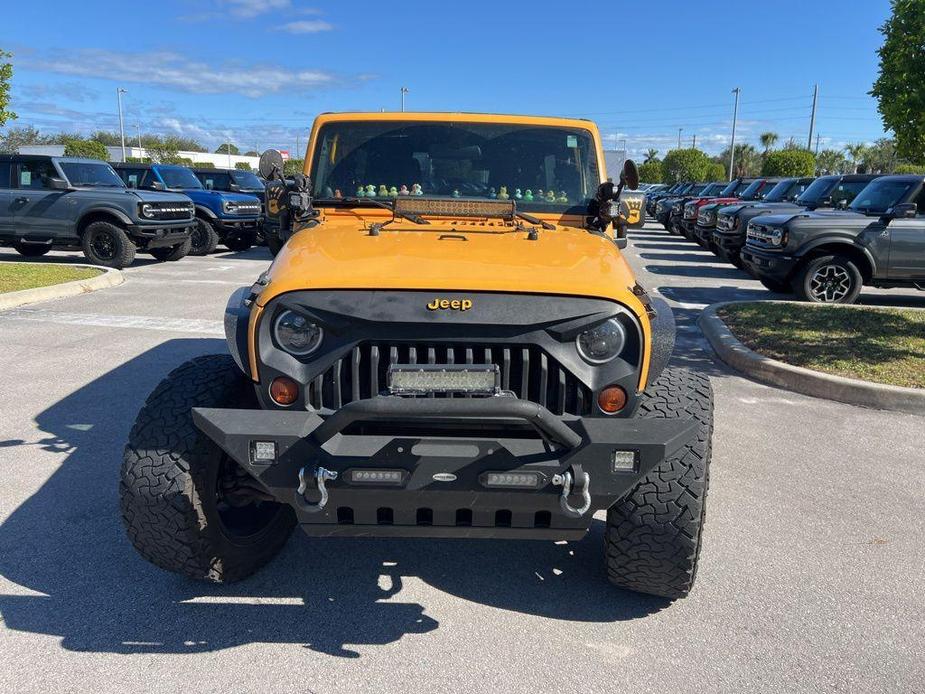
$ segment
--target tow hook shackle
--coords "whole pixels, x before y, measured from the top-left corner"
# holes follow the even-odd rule
[[[554,486],[562,486],[562,491],[559,499],[560,507],[565,515],[576,519],[587,513],[591,506],[590,485],[590,475],[582,470],[580,465],[574,465],[564,472],[554,475],[551,481]],[[582,498],[582,504],[580,508],[574,508],[569,502],[568,498],[572,493],[580,494]]]
[[[295,499],[296,503],[301,510],[310,513],[320,512],[327,504],[329,497],[325,482],[337,479],[339,473],[320,467],[315,468],[313,473],[306,474],[306,467],[301,468],[298,473],[299,485],[295,495]],[[316,488],[320,494],[320,499],[315,503],[310,502],[304,497],[308,487],[310,479],[314,479]]]

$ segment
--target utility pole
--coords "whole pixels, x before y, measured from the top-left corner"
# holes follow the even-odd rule
[[[681,134],[683,130],[683,128],[679,128],[678,131],[678,143],[677,148],[681,150]]]
[[[627,142],[625,138],[622,140],[623,150],[623,158],[624,164],[627,160]]]
[[[818,90],[818,83],[814,87],[813,101],[811,117],[807,150],[812,148],[817,108]]]
[[[730,149],[729,180],[732,181],[734,176],[735,143],[736,136],[737,116],[739,97],[741,89],[737,87],[731,91],[735,94],[734,114],[733,118],[731,144]]]
[[[692,137],[692,148],[695,149],[696,149],[696,147],[697,137],[695,133]]]
[[[815,155],[818,156],[820,144],[820,139],[821,135],[817,132],[816,136]]]
[[[405,95],[409,93],[409,89],[405,86],[400,87],[401,99],[401,112],[405,112]]]
[[[143,158],[142,147],[142,143],[140,133],[140,124],[136,123],[136,132],[139,151],[139,158]]]
[[[122,102],[122,94],[127,93],[125,89],[119,87],[117,90],[117,95],[119,118],[120,128],[122,161],[124,164],[126,160],[125,139],[124,124]]]
[[[232,158],[230,137],[229,140],[226,144],[227,153],[228,159],[228,165],[229,169],[232,168]]]

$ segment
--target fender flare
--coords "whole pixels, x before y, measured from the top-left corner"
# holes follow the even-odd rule
[[[853,250],[862,254],[870,265],[872,276],[877,276],[878,265],[874,257],[867,248],[857,243],[852,237],[837,235],[827,235],[811,241],[800,247],[793,256],[797,258],[803,258],[811,252],[822,246],[829,245],[838,245],[851,248]]]
[[[97,205],[84,210],[81,214],[76,223],[76,228],[81,228],[88,216],[96,214],[107,214],[115,218],[124,225],[131,225],[137,222],[126,214],[125,211],[119,208],[103,205]]]
[[[200,212],[204,216],[211,220],[215,220],[219,217],[211,209],[203,205],[197,203],[195,206],[195,212],[196,216],[200,216]]]

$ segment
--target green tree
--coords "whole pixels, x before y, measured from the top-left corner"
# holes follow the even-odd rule
[[[237,155],[241,154],[239,148],[235,145],[231,143],[222,143],[215,151],[215,153]]]
[[[0,136],[0,152],[11,153],[16,153],[20,147],[34,145],[51,144],[49,136],[43,135],[35,128],[31,126],[17,128],[10,128]]]
[[[815,175],[816,161],[812,152],[802,149],[770,151],[765,158],[762,168],[762,175],[767,176],[802,177]]]
[[[891,0],[892,16],[879,28],[885,39],[878,52],[880,73],[869,94],[878,99],[878,106],[885,128],[896,133],[896,148],[900,157],[914,161],[925,161],[925,54],[925,4],[920,0]]]
[[[658,160],[658,149],[650,148],[646,150],[645,156],[644,163],[649,163]]]
[[[857,173],[860,164],[867,149],[867,145],[860,143],[853,144],[849,144],[844,147],[844,150],[851,159],[853,169],[853,173]]]
[[[762,164],[762,160],[761,156],[752,145],[746,144],[737,144],[735,151],[734,171],[733,173],[734,177],[749,177],[758,175],[761,169]],[[728,146],[719,156],[720,160],[728,167],[730,149]]]
[[[663,170],[662,163],[656,160],[647,161],[639,166],[640,181],[646,183],[659,183],[663,182]]]
[[[13,55],[0,49],[0,126],[5,125],[7,121],[16,119],[17,115],[12,111],[8,109],[10,101],[10,83],[12,79],[13,69],[11,62],[5,61]]]
[[[894,172],[897,174],[904,174],[925,175],[925,165],[920,165],[905,163],[901,163],[896,166]]]
[[[303,172],[304,163],[304,159],[298,159],[290,158],[284,162],[284,175],[290,175]]]
[[[842,152],[831,149],[826,149],[819,152],[816,158],[816,172],[818,175],[839,174],[847,172],[849,168],[849,163]]]
[[[760,140],[761,144],[764,149],[765,155],[775,145],[779,138],[778,134],[770,131],[760,134]]]
[[[673,149],[667,153],[662,163],[663,169],[663,180],[667,183],[675,183],[681,181],[706,181],[707,169],[711,159],[699,149]]]
[[[108,161],[109,157],[108,151],[105,145],[97,141],[93,140],[78,138],[69,138],[64,143],[64,155],[74,157],[83,157],[97,159],[104,161]]]
[[[235,168],[239,170],[250,171],[252,170],[250,164],[249,164],[245,162],[238,162],[235,164]]]
[[[248,150],[250,151],[245,152],[243,156],[249,156],[258,157],[261,155],[256,151],[252,150]]]
[[[891,173],[896,166],[897,158],[897,154],[894,140],[887,138],[880,138],[871,145],[866,147],[862,155],[862,163],[867,173]]]
[[[705,180],[712,181],[723,181],[727,179],[726,168],[723,164],[715,161],[710,161],[707,167],[707,171]]]

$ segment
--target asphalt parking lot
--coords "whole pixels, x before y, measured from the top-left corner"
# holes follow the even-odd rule
[[[772,297],[757,282],[689,242],[651,225],[632,233],[628,255],[643,285],[659,291],[676,306],[680,332],[675,361],[710,374],[716,394],[716,430],[707,523],[698,582],[690,597],[674,604],[610,588],[604,577],[601,522],[579,543],[312,539],[296,534],[282,554],[258,575],[227,588],[199,584],[160,571],[139,559],[124,536],[117,509],[117,484],[122,445],[143,398],[168,371],[192,356],[223,350],[222,309],[233,288],[251,283],[270,261],[264,249],[158,264],[142,256],[119,288],[0,313],[0,691],[198,691],[426,692],[803,691],[925,692],[925,558],[921,539],[925,534],[925,418],[862,409],[768,388],[737,376],[714,361],[694,321],[701,307],[720,300]],[[925,293],[867,290],[861,302],[925,306]],[[79,256],[55,252],[45,259],[68,261]],[[0,249],[0,261],[20,259],[10,249]]]

